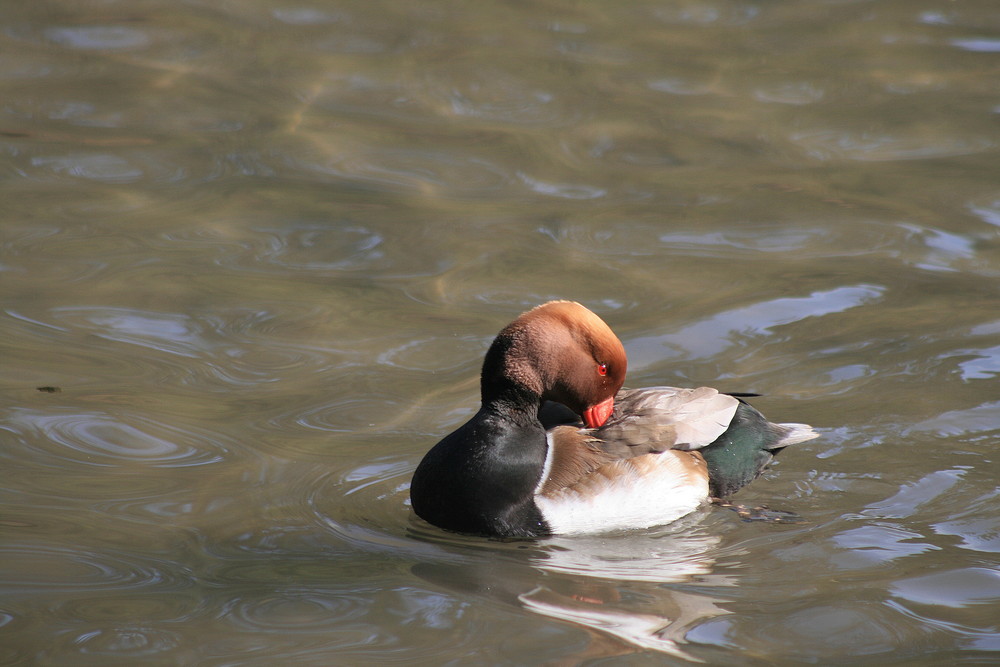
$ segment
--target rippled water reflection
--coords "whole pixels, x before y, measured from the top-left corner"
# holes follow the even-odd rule
[[[995,474],[1000,427],[1000,197],[995,73],[1000,23],[992,1],[762,2],[731,0],[617,3],[406,3],[255,0],[233,4],[55,2],[6,6],[0,33],[0,441],[0,664],[564,664],[988,663],[1000,656],[1000,493]],[[493,334],[521,310],[551,298],[575,298],[599,312],[621,336],[630,359],[629,384],[703,384],[764,394],[758,407],[778,419],[813,423],[824,437],[798,446],[737,499],[797,513],[803,524],[744,523],[720,507],[644,533],[505,543],[444,534],[413,518],[408,499],[409,476],[424,451],[476,409],[478,365]]]

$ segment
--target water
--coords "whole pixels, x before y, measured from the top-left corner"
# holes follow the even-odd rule
[[[1000,18],[992,1],[687,1],[618,3],[70,2],[5,5],[0,33],[0,504],[0,663],[53,665],[602,664],[887,664],[986,663],[1000,658],[1000,523],[996,460],[1000,435],[1000,100],[996,88]],[[775,420],[813,423],[823,438],[796,446],[737,500],[798,513],[803,524],[744,523],[730,510],[711,509],[644,533],[506,543],[448,535],[413,520],[408,505],[408,478],[425,450],[476,409],[478,366],[492,336],[519,311],[551,298],[576,298],[601,314],[622,338],[630,358],[629,385],[681,384],[763,393],[755,404]]]

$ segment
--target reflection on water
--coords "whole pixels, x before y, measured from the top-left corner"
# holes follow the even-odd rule
[[[737,584],[720,576],[709,577],[714,562],[710,554],[721,540],[716,534],[697,534],[697,524],[689,520],[671,528],[678,534],[654,535],[640,534],[615,537],[551,538],[543,545],[547,552],[536,566],[542,570],[571,576],[547,578],[533,589],[517,597],[528,610],[562,620],[624,640],[628,645],[667,653],[688,659],[693,658],[682,650],[686,633],[697,623],[728,612],[716,605],[719,601],[705,589]],[[669,588],[663,584],[692,582],[698,576],[701,590],[696,594]],[[629,591],[629,582],[643,582],[652,585]]]
[[[683,649],[685,633],[698,622],[727,612],[718,606],[718,591],[736,584],[734,579],[711,574],[714,562],[710,551],[720,543],[720,536],[699,532],[696,520],[688,519],[678,526],[652,533],[619,534],[596,537],[553,537],[534,544],[520,544],[509,550],[493,548],[483,554],[439,563],[425,556],[414,568],[414,573],[437,587],[465,594],[472,593],[582,628],[589,634],[590,647],[577,658],[620,655],[646,649],[692,660]],[[441,535],[422,529],[415,534],[469,555],[469,547],[458,538],[441,543]],[[697,592],[685,592],[682,587],[698,578]]]
[[[630,664],[952,663],[997,661],[1000,530],[995,463],[1000,435],[1000,207],[995,70],[999,25],[993,0],[953,3],[708,0],[626,3],[409,3],[251,0],[239,3],[72,3],[7,3],[0,34],[0,535],[0,664],[36,664],[574,664],[626,659]],[[736,499],[804,516],[803,525],[748,523],[717,507],[649,532],[509,543],[444,534],[413,518],[407,497],[410,474],[425,450],[476,410],[478,370],[492,335],[517,312],[551,298],[576,298],[601,314],[621,336],[630,359],[629,385],[679,384],[758,392],[764,413],[818,426],[824,437],[787,450],[771,470]]]

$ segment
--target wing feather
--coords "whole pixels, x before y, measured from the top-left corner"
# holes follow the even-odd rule
[[[667,449],[694,450],[707,445],[716,440],[728,428],[740,403],[736,398],[708,387],[685,389],[670,387],[651,387],[634,390],[622,389],[616,397],[615,411],[607,423],[595,431],[594,435],[604,441],[621,443],[651,451],[663,451]]]

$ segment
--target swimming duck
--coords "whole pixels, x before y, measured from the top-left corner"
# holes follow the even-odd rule
[[[628,363],[622,343],[603,320],[579,303],[552,300],[522,314],[498,333],[486,354],[481,375],[481,407],[470,420],[440,441],[426,454],[414,473],[410,491],[413,511],[427,522],[451,531],[495,537],[527,537],[646,528],[666,524],[698,508],[712,498],[728,497],[760,475],[773,456],[786,446],[818,437],[807,424],[772,424],[738,395],[727,395],[709,387],[622,389]]]

